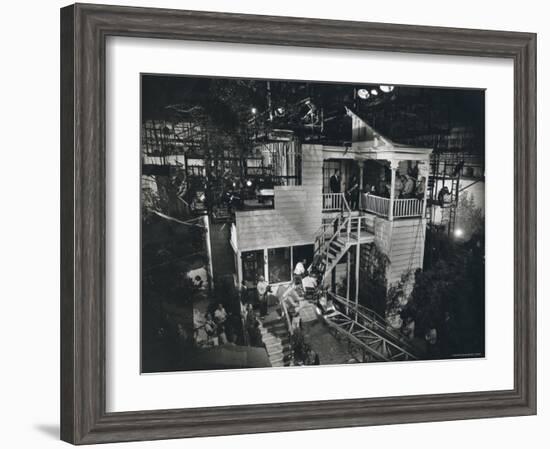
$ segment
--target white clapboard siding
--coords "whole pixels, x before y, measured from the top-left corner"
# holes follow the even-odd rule
[[[388,254],[390,259],[390,266],[388,276],[388,283],[392,284],[400,280],[401,276],[405,273],[410,270],[414,273],[415,270],[423,266],[424,245],[425,243],[426,223],[425,219],[414,218],[397,220],[392,222],[391,243],[391,248]]]
[[[323,155],[321,146],[309,145],[302,145],[302,186],[296,186],[274,187],[274,209],[240,212],[236,213],[237,243],[239,251],[277,247],[283,247],[313,243],[315,233],[321,225],[322,209],[322,175]]]

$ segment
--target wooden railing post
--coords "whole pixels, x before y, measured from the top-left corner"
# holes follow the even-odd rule
[[[397,162],[395,161],[391,161],[391,176],[390,197],[389,212],[388,217],[390,221],[393,221],[394,212],[393,209],[394,205],[395,185],[395,181],[397,166]]]

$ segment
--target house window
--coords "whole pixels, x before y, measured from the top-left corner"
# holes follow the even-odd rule
[[[280,248],[268,249],[269,283],[289,282],[291,278],[291,270],[290,247],[284,247]]]
[[[310,266],[313,260],[314,248],[312,244],[308,245],[297,246],[293,247],[293,262],[295,266],[299,261],[306,260],[306,268]]]
[[[265,276],[264,267],[264,254],[263,250],[257,250],[253,251],[248,251],[242,252],[242,266],[243,280],[251,283],[255,284],[260,276]]]

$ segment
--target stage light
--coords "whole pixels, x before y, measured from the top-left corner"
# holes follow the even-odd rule
[[[251,109],[251,113],[254,114],[258,113],[257,112],[257,108],[253,107]]]
[[[371,96],[370,95],[367,89],[358,89],[357,94],[361,99],[367,99]]]
[[[247,186],[250,187],[252,186],[252,182],[251,180],[247,180],[246,183]]]
[[[380,90],[385,93],[389,93],[393,91],[394,90],[394,86],[388,85],[380,85]]]
[[[455,237],[459,238],[463,237],[464,233],[462,229],[456,229],[454,232]]]
[[[372,89],[370,93],[374,96],[377,96],[378,95],[378,91],[376,89]]]
[[[277,116],[278,114],[279,116],[284,114],[285,110],[283,107],[280,107],[276,109]]]

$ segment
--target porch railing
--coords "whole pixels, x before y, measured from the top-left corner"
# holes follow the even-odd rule
[[[393,204],[393,217],[398,218],[422,216],[423,206],[423,201],[415,198],[408,199],[394,199]],[[390,207],[390,198],[382,197],[370,194],[364,194],[362,200],[361,206],[363,210],[385,217],[389,217]]]
[[[423,208],[423,201],[415,198],[410,199],[398,199],[394,200],[394,217],[408,217],[421,216]]]
[[[375,195],[369,194],[363,195],[362,208],[367,211],[381,216],[388,217],[389,213],[390,203],[390,198],[380,197]]]
[[[322,204],[323,210],[324,212],[339,211],[345,206],[345,197],[343,193],[323,193],[322,196],[323,201]]]

